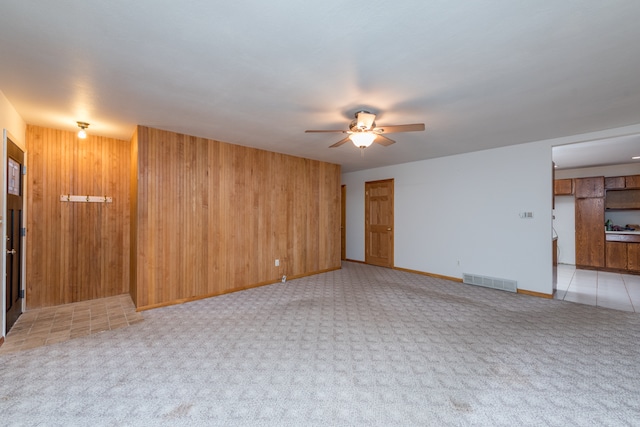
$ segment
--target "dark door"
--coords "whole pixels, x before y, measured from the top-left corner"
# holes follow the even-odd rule
[[[394,267],[394,239],[393,235],[394,213],[394,183],[393,179],[370,182],[365,182],[365,263],[370,264],[387,267]]]
[[[6,253],[6,331],[7,333],[22,313],[22,281],[21,270],[22,248],[22,221],[23,191],[22,168],[24,156],[20,148],[7,138],[7,186],[6,190],[7,198],[6,227],[7,232]]]

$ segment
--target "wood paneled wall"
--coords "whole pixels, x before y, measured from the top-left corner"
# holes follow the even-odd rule
[[[137,182],[132,184],[132,203],[137,206],[136,217],[132,219],[132,259],[136,259],[135,274],[130,276],[137,308],[144,309],[230,292],[277,281],[285,274],[291,278],[340,268],[340,166],[236,145],[139,126],[132,145],[137,151]],[[274,265],[275,259],[280,259],[280,267]]]
[[[129,290],[133,303],[137,306],[137,255],[135,248],[137,248],[137,215],[138,206],[137,202],[138,182],[138,133],[137,128],[131,139],[130,152],[130,178],[129,182],[130,186],[130,240],[129,255],[130,259],[129,266],[129,275],[130,281]]]
[[[28,308],[36,308],[123,294],[129,291],[129,218],[130,142],[90,135],[84,140],[78,139],[75,132],[50,129],[28,125],[26,137],[27,159],[27,201],[26,300]],[[60,202],[62,194],[109,196],[113,198],[113,204]]]

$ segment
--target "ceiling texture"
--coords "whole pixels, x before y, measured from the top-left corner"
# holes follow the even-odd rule
[[[76,121],[90,122],[89,133],[129,140],[137,124],[340,164],[345,172],[596,131],[640,123],[640,0],[531,0],[439,1],[325,0],[313,2],[294,0],[177,1],[159,0],[58,0],[54,1],[8,0],[0,4],[0,89],[28,124],[77,131]],[[304,134],[305,129],[346,129],[355,112],[363,109],[375,113],[377,126],[425,122],[426,131],[389,135],[398,142],[386,148],[375,144],[362,154],[352,143],[330,149],[344,134]],[[640,141],[635,139],[636,155],[640,155]]]

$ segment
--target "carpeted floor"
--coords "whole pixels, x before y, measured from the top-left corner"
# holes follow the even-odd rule
[[[84,426],[433,426],[496,426],[533,425],[573,426],[640,425],[640,318],[638,314],[513,294],[387,269],[345,262],[342,270],[176,306],[146,311],[143,323],[47,346],[0,356],[0,412],[3,425]]]

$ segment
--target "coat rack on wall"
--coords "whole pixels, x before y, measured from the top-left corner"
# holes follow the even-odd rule
[[[73,202],[96,203],[112,203],[112,197],[102,196],[93,196],[85,195],[87,196],[75,195],[60,195],[60,202]]]

